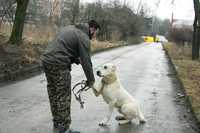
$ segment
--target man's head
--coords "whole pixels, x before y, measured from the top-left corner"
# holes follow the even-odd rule
[[[97,30],[100,29],[100,25],[94,20],[90,20],[88,23],[89,27],[89,38],[92,39],[95,35]]]

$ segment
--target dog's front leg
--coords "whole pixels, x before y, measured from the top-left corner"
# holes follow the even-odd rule
[[[99,124],[101,126],[106,126],[108,123],[112,115],[112,113],[114,109],[115,101],[111,102],[109,104],[109,110],[107,114]]]
[[[100,81],[95,81],[94,85],[93,85],[92,89],[96,97],[97,97],[101,94],[101,90],[103,86],[102,82]]]

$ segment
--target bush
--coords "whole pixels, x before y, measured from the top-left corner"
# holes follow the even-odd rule
[[[128,37],[127,39],[127,43],[130,45],[134,44],[138,44],[144,41],[143,40],[140,36],[131,36],[133,37]]]
[[[177,27],[175,27],[170,30],[170,40],[171,40],[177,43],[177,44],[181,44],[184,45],[186,43],[190,44],[191,42],[192,44],[192,36],[193,32],[191,27],[187,26],[183,25],[185,26]]]

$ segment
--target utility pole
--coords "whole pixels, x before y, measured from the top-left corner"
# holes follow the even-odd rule
[[[171,28],[172,28],[174,20],[174,13],[173,15],[174,4],[175,0],[172,0],[171,5],[172,5],[172,9],[171,20]]]
[[[155,34],[156,30],[154,30],[155,28],[154,26],[155,22],[155,15],[159,6],[160,2],[160,0],[158,0],[156,4],[155,2],[155,8],[153,12],[152,21],[152,35],[154,38],[154,42],[156,39],[156,32]]]

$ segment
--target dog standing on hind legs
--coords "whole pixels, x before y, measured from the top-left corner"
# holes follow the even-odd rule
[[[141,124],[146,122],[146,121],[138,103],[137,100],[132,97],[122,86],[116,73],[116,67],[114,64],[108,63],[109,64],[105,64],[101,69],[97,71],[97,76],[101,77],[100,78],[100,80],[95,82],[94,86],[93,87],[93,91],[96,96],[102,95],[102,96],[104,100],[108,105],[109,106],[109,110],[107,114],[99,124],[101,126],[106,126],[108,123],[114,110],[115,107],[122,116],[115,117],[117,118],[115,119],[119,121],[119,125],[130,123],[133,119],[138,119]]]

